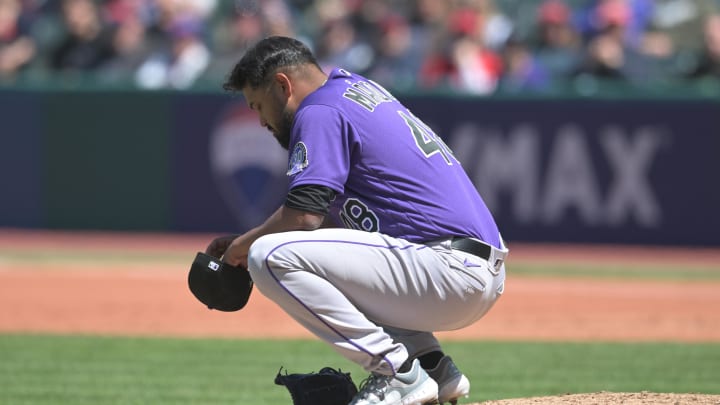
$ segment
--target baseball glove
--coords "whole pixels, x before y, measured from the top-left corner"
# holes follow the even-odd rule
[[[191,291],[196,298],[210,309],[214,309],[226,312],[238,311],[244,307],[248,301],[253,288],[253,283],[247,269],[230,265],[216,258],[204,253],[198,252],[191,266],[188,276],[188,284]]]
[[[316,373],[296,374],[282,374],[282,366],[274,380],[276,385],[283,385],[288,389],[293,401],[293,405],[347,405],[357,393],[357,388],[350,376],[350,373],[343,373],[340,369],[336,370],[329,367],[325,367]]]

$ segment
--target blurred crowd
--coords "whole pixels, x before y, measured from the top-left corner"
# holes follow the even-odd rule
[[[646,84],[694,80],[705,78],[720,80],[720,0],[0,0],[0,83],[39,80],[91,80],[108,83],[128,83],[143,89],[186,89],[204,80],[219,83],[248,46],[267,35],[291,35],[310,45],[326,69],[338,66],[366,75],[388,87],[401,90],[451,89],[474,94],[492,94],[500,89],[507,92],[540,92],[589,78]]]

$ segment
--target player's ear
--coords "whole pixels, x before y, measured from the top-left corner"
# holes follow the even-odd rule
[[[277,88],[280,89],[285,97],[289,98],[292,93],[292,84],[289,77],[285,73],[279,72],[276,73],[274,78],[276,82]]]

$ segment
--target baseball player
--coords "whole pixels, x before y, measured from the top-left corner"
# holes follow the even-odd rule
[[[320,339],[332,346],[337,352],[370,372],[351,405],[453,403],[469,394],[469,381],[442,350],[433,332],[466,327],[481,318],[503,293],[507,252],[491,214],[461,166],[441,138],[381,86],[368,79],[340,68],[325,74],[308,48],[297,40],[284,37],[271,37],[261,40],[242,57],[229,76],[225,89],[242,92],[250,108],[259,114],[260,121],[289,153],[288,169],[289,189],[285,203],[259,226],[243,234],[215,239],[205,251],[233,265],[246,265],[257,289]]]

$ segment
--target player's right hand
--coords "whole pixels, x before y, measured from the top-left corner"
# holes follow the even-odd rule
[[[206,249],[205,253],[211,256],[218,258],[222,257],[235,238],[239,235],[228,235],[226,236],[218,237],[211,242]]]

